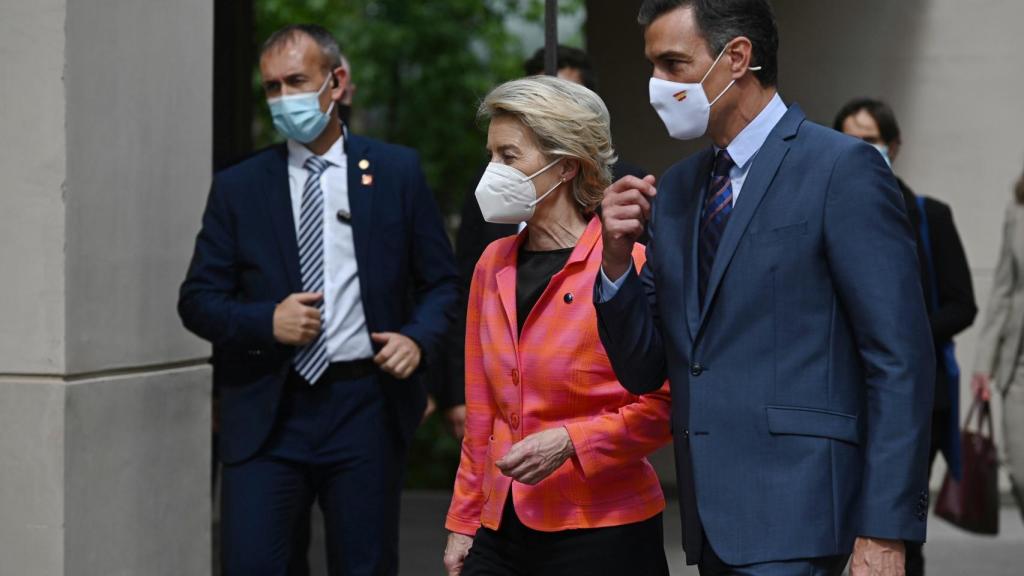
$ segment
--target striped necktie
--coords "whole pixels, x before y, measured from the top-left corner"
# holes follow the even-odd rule
[[[302,195],[298,241],[300,270],[303,292],[324,292],[324,243],[323,238],[324,216],[324,203],[323,192],[320,184],[321,176],[331,163],[317,156],[312,156],[305,161],[304,167],[309,173]],[[325,330],[322,331],[314,341],[298,349],[293,361],[297,373],[313,386],[329,365]],[[327,326],[323,298],[318,305],[321,315],[322,326]]]
[[[705,297],[710,274],[717,251],[733,208],[733,194],[731,180],[729,174],[734,163],[726,150],[722,149],[716,154],[711,177],[711,183],[707,190],[701,215],[698,262],[699,266],[698,286],[701,306],[705,306]]]

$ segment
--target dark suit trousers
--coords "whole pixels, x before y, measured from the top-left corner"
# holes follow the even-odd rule
[[[292,374],[285,386],[276,427],[266,445],[254,458],[242,463],[224,467],[222,495],[222,552],[224,576],[286,576],[290,562],[307,551],[297,544],[302,522],[308,522],[308,510],[317,501],[324,512],[329,572],[332,576],[393,575],[398,573],[398,524],[400,491],[404,462],[404,452],[378,377],[373,375],[354,380],[327,382],[323,379],[312,388]]]

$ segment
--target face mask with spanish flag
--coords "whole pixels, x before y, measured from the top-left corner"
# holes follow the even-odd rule
[[[663,121],[671,137],[681,140],[689,140],[698,138],[704,135],[708,127],[711,106],[721,98],[735,82],[734,78],[710,103],[702,85],[724,54],[724,48],[698,84],[679,83],[652,77],[649,84],[650,102]],[[758,71],[761,67],[750,67],[750,71]]]

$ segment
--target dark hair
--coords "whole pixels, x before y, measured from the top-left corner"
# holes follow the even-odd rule
[[[324,27],[314,24],[292,24],[279,29],[271,34],[262,45],[260,52],[260,57],[272,50],[280,48],[297,40],[304,35],[314,40],[321,49],[323,57],[323,65],[329,70],[334,70],[342,65],[340,47],[333,35]]]
[[[878,127],[881,138],[888,145],[901,143],[901,133],[892,108],[883,101],[870,98],[856,98],[844,105],[836,115],[833,126],[835,130],[842,132],[846,119],[862,111],[867,112],[875,121]]]
[[[752,45],[751,67],[760,66],[761,70],[753,73],[764,87],[777,85],[778,65],[777,55],[779,42],[776,20],[771,6],[767,0],[644,0],[638,15],[638,23],[645,28],[661,16],[678,8],[689,7],[693,9],[694,18],[712,56],[717,56],[731,40],[741,36],[748,38]]]
[[[557,51],[557,68],[560,70],[564,68],[579,69],[583,85],[592,90],[596,91],[596,78],[589,57],[583,50],[558,44]],[[527,76],[536,75],[544,73],[545,63],[545,50],[542,46],[535,52],[532,57],[524,62],[524,71]]]

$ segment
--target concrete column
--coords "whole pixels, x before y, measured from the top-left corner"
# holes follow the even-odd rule
[[[0,574],[7,575],[201,575],[210,573],[210,375],[207,346],[181,329],[175,310],[177,288],[183,276],[210,181],[213,5],[203,0],[6,0],[0,4],[0,151],[0,272]]]

